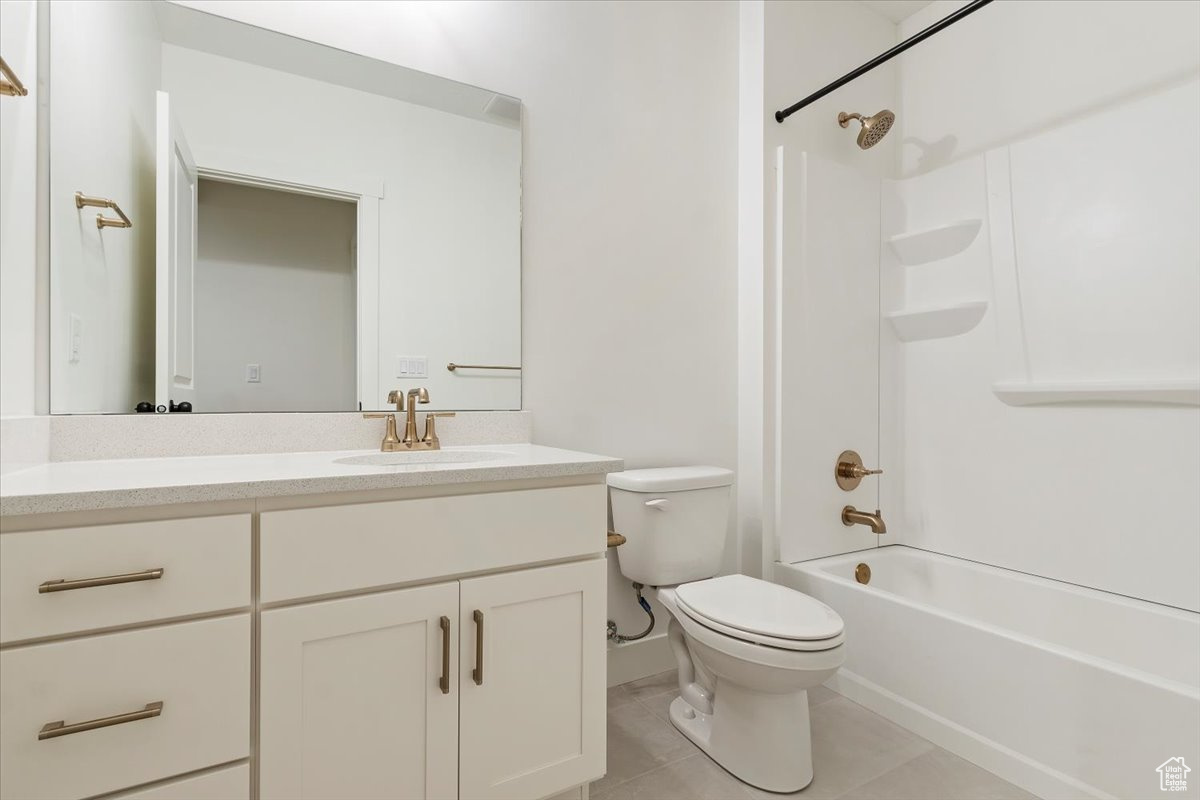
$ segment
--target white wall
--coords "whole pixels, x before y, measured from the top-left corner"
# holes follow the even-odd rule
[[[765,5],[764,183],[765,201],[765,357],[763,462],[765,561],[798,560],[845,552],[880,543],[864,528],[847,529],[840,521],[840,508],[848,502],[873,511],[876,507],[876,484],[870,479],[852,495],[840,491],[832,477],[837,456],[843,449],[856,449],[869,461],[876,455],[878,408],[878,362],[877,329],[879,205],[878,178],[893,175],[899,139],[894,134],[866,152],[856,147],[857,127],[841,128],[837,122],[838,111],[872,114],[886,107],[898,112],[895,62],[876,70],[777,123],[772,115],[894,45],[897,26],[858,3],[769,1]],[[780,216],[776,162],[782,150],[784,165],[783,208]],[[745,440],[741,447],[756,447],[756,441]]]
[[[963,253],[921,266],[902,268],[888,250],[883,250],[884,310],[931,307],[959,300],[985,300],[989,307],[978,327],[960,336],[898,345],[885,327],[885,386],[884,466],[904,482],[885,482],[884,509],[894,509],[892,527],[906,544],[1194,610],[1200,609],[1200,588],[1193,574],[1200,552],[1196,487],[1200,484],[1200,413],[1196,408],[1133,403],[1009,407],[992,392],[993,382],[1196,380],[1200,375],[1200,243],[1194,222],[1200,214],[1200,152],[1172,134],[1200,126],[1196,103],[1200,90],[1200,3],[1093,3],[1083,14],[1078,3],[996,3],[916,49],[902,61],[899,120],[907,178],[886,188],[884,237],[974,216],[985,223],[977,240]],[[955,7],[936,2],[901,25],[903,36]]]
[[[219,150],[264,161],[285,172],[307,170],[382,183],[384,195],[379,204],[379,290],[366,294],[379,303],[379,365],[363,365],[379,371],[379,397],[363,397],[364,407],[385,408],[388,390],[424,385],[432,398],[428,408],[487,409],[520,408],[520,374],[488,372],[448,372],[447,363],[520,364],[520,130],[168,44],[163,46],[163,82],[202,170],[207,152]],[[397,377],[396,356],[427,357],[430,377],[420,380]]]
[[[350,202],[201,179],[198,204],[198,248],[195,272],[195,411],[344,411],[357,409],[355,348],[357,299],[353,254],[357,207]],[[247,364],[260,366],[260,382],[246,382]]]
[[[520,97],[526,108],[523,177],[523,407],[534,412],[536,442],[622,456],[629,467],[697,463],[736,467],[736,366],[737,6],[727,2],[627,3],[524,2],[436,3],[311,2],[301,14],[276,4],[188,2],[192,6]],[[639,630],[643,619],[626,584],[609,609],[624,630]],[[727,563],[737,564],[731,537]]]
[[[127,0],[100,3],[59,0],[50,4],[51,28],[50,55],[54,97],[50,117],[52,165],[50,176],[51,262],[51,412],[131,412],[139,401],[154,399],[154,196],[155,94],[160,78],[158,31],[151,4]],[[132,229],[95,228],[96,208],[75,208],[74,192],[114,199],[133,221]],[[69,318],[73,313],[81,319],[83,332],[78,363],[70,363]]]
[[[0,416],[30,415],[34,413],[35,350],[32,345],[36,337],[35,311],[36,259],[36,117],[40,94],[37,79],[37,48],[36,5],[32,0],[11,0],[0,4],[0,52],[30,93],[23,97],[0,97],[0,317],[3,327],[0,337]]]
[[[1107,0],[1082,4],[1075,0],[1003,0],[986,7],[899,57],[901,76],[898,123],[903,141],[902,174],[926,171],[1059,124],[1160,84],[1194,73],[1198,61],[1197,38],[1200,34],[1200,4],[1173,0]],[[899,24],[899,37],[906,38],[965,4],[959,0],[937,0]],[[1169,137],[1170,120],[1146,120],[1148,125],[1163,125]]]

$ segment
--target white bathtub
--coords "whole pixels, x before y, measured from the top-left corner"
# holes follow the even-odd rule
[[[777,567],[776,580],[818,598],[837,610],[846,621],[845,667],[829,683],[834,689],[946,748],[1043,797],[1200,797],[1200,614],[1180,610],[905,547],[892,546]],[[1157,766],[1181,756],[1192,770],[1186,793],[1161,793]],[[867,563],[873,572],[869,585],[857,583],[853,574],[858,563]]]

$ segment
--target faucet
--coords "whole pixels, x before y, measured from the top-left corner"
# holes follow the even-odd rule
[[[425,436],[418,438],[416,432],[416,405],[430,403],[428,392],[424,387],[410,390],[407,394],[407,414],[403,439],[398,435],[396,413],[363,413],[364,418],[386,418],[386,431],[380,447],[381,452],[390,452],[420,450],[440,450],[440,442],[436,430],[436,417],[454,417],[456,412],[427,413],[425,420]],[[404,393],[400,390],[391,390],[388,396],[388,402],[396,404],[396,412],[402,412],[406,410]]]
[[[887,532],[886,525],[878,509],[873,513],[859,511],[854,506],[848,505],[843,508],[841,516],[842,523],[848,527],[857,524],[867,525],[875,534],[883,534]]]
[[[407,394],[407,411],[404,436],[402,441],[410,450],[421,441],[417,436],[416,429],[416,403],[426,404],[430,402],[427,388],[421,387],[409,390]]]

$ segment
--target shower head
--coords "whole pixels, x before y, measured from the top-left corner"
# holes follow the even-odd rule
[[[861,114],[840,112],[838,116],[839,125],[844,128],[848,127],[849,121],[854,118],[860,122],[861,128],[857,138],[857,145],[864,150],[868,149],[880,142],[895,122],[895,114],[889,110],[884,109],[869,117],[864,118]]]

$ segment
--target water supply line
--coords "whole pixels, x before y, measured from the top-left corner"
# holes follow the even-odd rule
[[[655,623],[655,617],[649,602],[643,597],[642,592],[644,584],[636,582],[632,582],[639,606],[645,611],[649,619],[647,627],[642,631],[634,635],[623,635],[619,634],[616,622],[610,619],[607,623],[607,638],[618,643],[622,643],[639,640],[645,637],[653,630]]]

